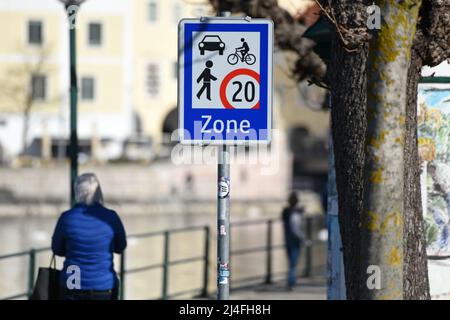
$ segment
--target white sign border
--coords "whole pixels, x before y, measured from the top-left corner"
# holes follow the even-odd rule
[[[181,19],[178,25],[178,51],[177,72],[178,76],[177,93],[178,125],[178,140],[183,145],[224,145],[231,146],[244,145],[248,146],[257,145],[269,145],[272,140],[272,130],[273,124],[272,120],[273,104],[273,64],[274,44],[273,40],[274,28],[274,24],[272,20],[268,19],[262,19],[258,18],[254,19],[247,17],[206,17],[204,18],[185,18]],[[269,25],[268,38],[268,59],[267,63],[268,67],[268,95],[267,100],[268,104],[267,109],[267,140],[210,140],[184,139],[184,89],[181,84],[184,84],[184,69],[180,67],[180,63],[184,62],[184,25],[187,23],[227,23],[234,24],[247,22],[248,23],[265,24]]]

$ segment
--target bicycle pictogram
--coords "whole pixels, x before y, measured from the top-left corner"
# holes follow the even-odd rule
[[[250,53],[249,54],[250,49],[247,43],[244,38],[241,38],[242,46],[235,49],[235,53],[230,54],[227,58],[227,60],[230,65],[234,65],[238,63],[238,61],[244,62],[249,65],[253,65],[256,61],[256,56]]]

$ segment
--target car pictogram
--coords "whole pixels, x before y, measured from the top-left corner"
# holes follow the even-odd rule
[[[199,44],[200,55],[204,55],[206,50],[207,51],[219,51],[219,55],[223,55],[223,53],[225,48],[225,44],[220,38],[218,35],[205,35],[203,39]]]

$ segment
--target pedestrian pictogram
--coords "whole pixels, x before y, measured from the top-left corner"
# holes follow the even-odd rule
[[[264,19],[244,19],[208,18],[206,19],[183,19],[179,26],[179,97],[178,101],[179,111],[180,141],[184,143],[232,144],[249,143],[270,143],[272,96],[273,21]]]
[[[211,90],[211,81],[215,81],[218,79],[211,74],[211,69],[213,65],[212,61],[208,60],[205,64],[206,67],[200,75],[197,80],[197,83],[199,83],[203,80],[203,84],[201,88],[198,92],[197,94],[197,98],[200,99],[203,92],[206,90],[206,96],[208,100],[211,100],[210,94]]]

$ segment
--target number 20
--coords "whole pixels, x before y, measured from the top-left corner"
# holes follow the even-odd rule
[[[244,86],[244,97],[247,102],[251,102],[254,100],[255,96],[255,86],[253,82],[251,81],[247,81]],[[243,84],[239,81],[235,81],[231,83],[234,85],[237,85],[238,87],[232,98],[233,103],[234,102],[242,102],[242,99],[237,97],[242,90]]]

